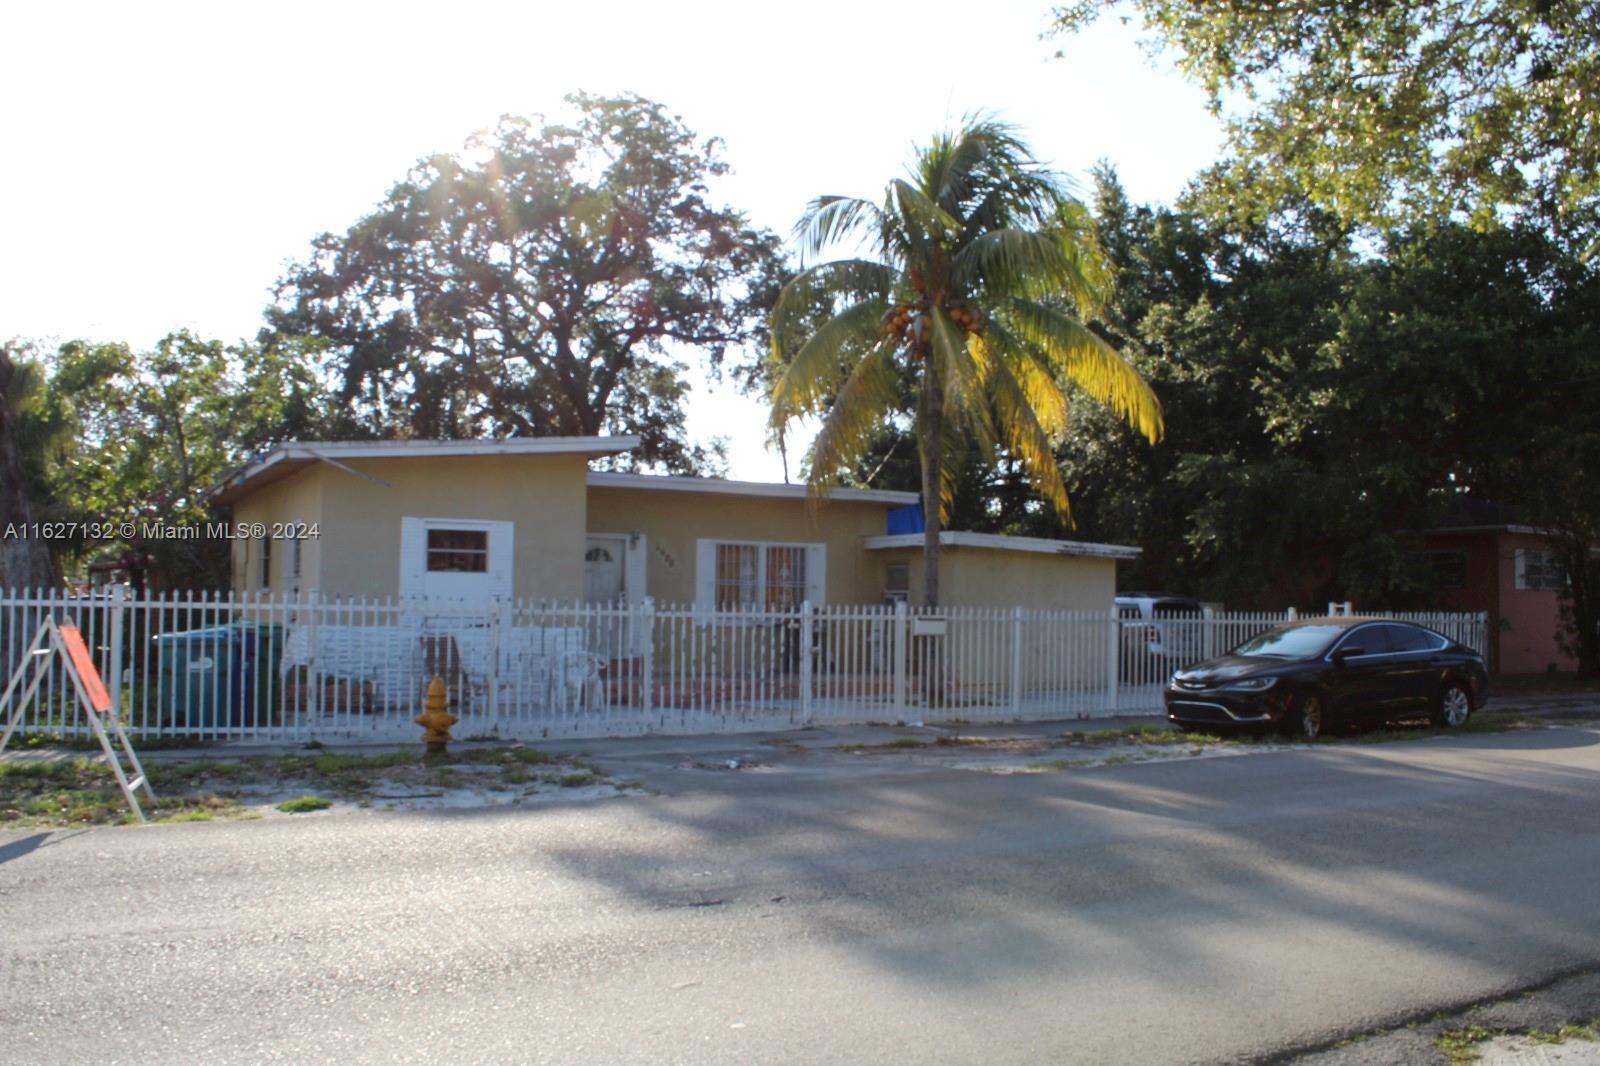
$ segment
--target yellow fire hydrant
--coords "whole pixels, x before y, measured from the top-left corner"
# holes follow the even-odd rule
[[[426,695],[424,712],[415,719],[416,723],[424,728],[423,740],[428,754],[445,754],[450,740],[450,729],[459,719],[447,710],[447,696],[444,680],[440,677],[434,677],[430,683]]]

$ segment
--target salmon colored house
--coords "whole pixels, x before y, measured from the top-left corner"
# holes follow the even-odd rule
[[[1525,673],[1576,670],[1577,662],[1560,647],[1559,594],[1566,580],[1544,536],[1533,526],[1505,521],[1496,508],[1481,507],[1445,525],[1426,531],[1425,542],[1434,584],[1445,607],[1488,614],[1489,668],[1498,673]]]

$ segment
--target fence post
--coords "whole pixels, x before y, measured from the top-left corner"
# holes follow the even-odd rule
[[[640,703],[643,716],[647,717],[653,713],[653,662],[655,638],[654,628],[655,614],[655,600],[647,595],[639,603],[635,616],[635,624],[641,638]]]
[[[800,643],[799,679],[800,717],[802,723],[810,724],[811,718],[814,641],[813,607],[808,598],[800,605],[800,624],[801,628]]]
[[[1209,606],[1202,606],[1202,630],[1201,655],[1203,660],[1208,660],[1215,657],[1215,609]]]
[[[109,608],[109,640],[110,644],[108,688],[114,713],[122,718],[122,683],[125,595],[125,587],[119,583],[112,586]],[[123,720],[131,726],[131,713]]]
[[[487,681],[488,689],[488,715],[492,731],[498,734],[499,724],[499,688],[500,638],[501,603],[497,595],[489,600]]]
[[[1297,612],[1296,608],[1292,606],[1286,609],[1285,620],[1291,622],[1297,620]]]
[[[1011,623],[1010,706],[1012,716],[1020,716],[1022,676],[1022,666],[1023,610],[1019,605],[1012,608]]]
[[[1114,714],[1117,709],[1120,683],[1119,678],[1119,658],[1121,639],[1121,622],[1118,609],[1114,604],[1109,610],[1108,648],[1106,661],[1108,693],[1107,698],[1107,709]]]
[[[306,619],[307,645],[306,682],[310,689],[306,703],[306,726],[308,734],[312,732],[314,722],[321,718],[321,683],[318,650],[319,593],[314,588],[305,595],[304,609],[300,609],[298,591],[290,594],[296,601],[297,613],[303,613]]]
[[[894,606],[892,645],[893,695],[893,713],[896,721],[904,718],[907,700],[907,609],[905,601],[897,599]]]

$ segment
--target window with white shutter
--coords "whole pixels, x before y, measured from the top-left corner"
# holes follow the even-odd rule
[[[825,586],[825,545],[818,544],[701,540],[697,544],[697,608],[724,612],[796,610],[807,599],[815,605],[823,601]]]

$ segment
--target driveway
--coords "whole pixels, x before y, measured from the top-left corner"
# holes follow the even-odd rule
[[[632,748],[619,768],[660,794],[512,811],[320,814],[270,821],[0,835],[0,1060],[19,1062],[1084,1062],[1238,1062],[1279,1055],[1600,964],[1600,920],[1593,874],[1600,866],[1600,730],[1574,727],[1006,776],[921,762],[810,753],[742,771]]]

